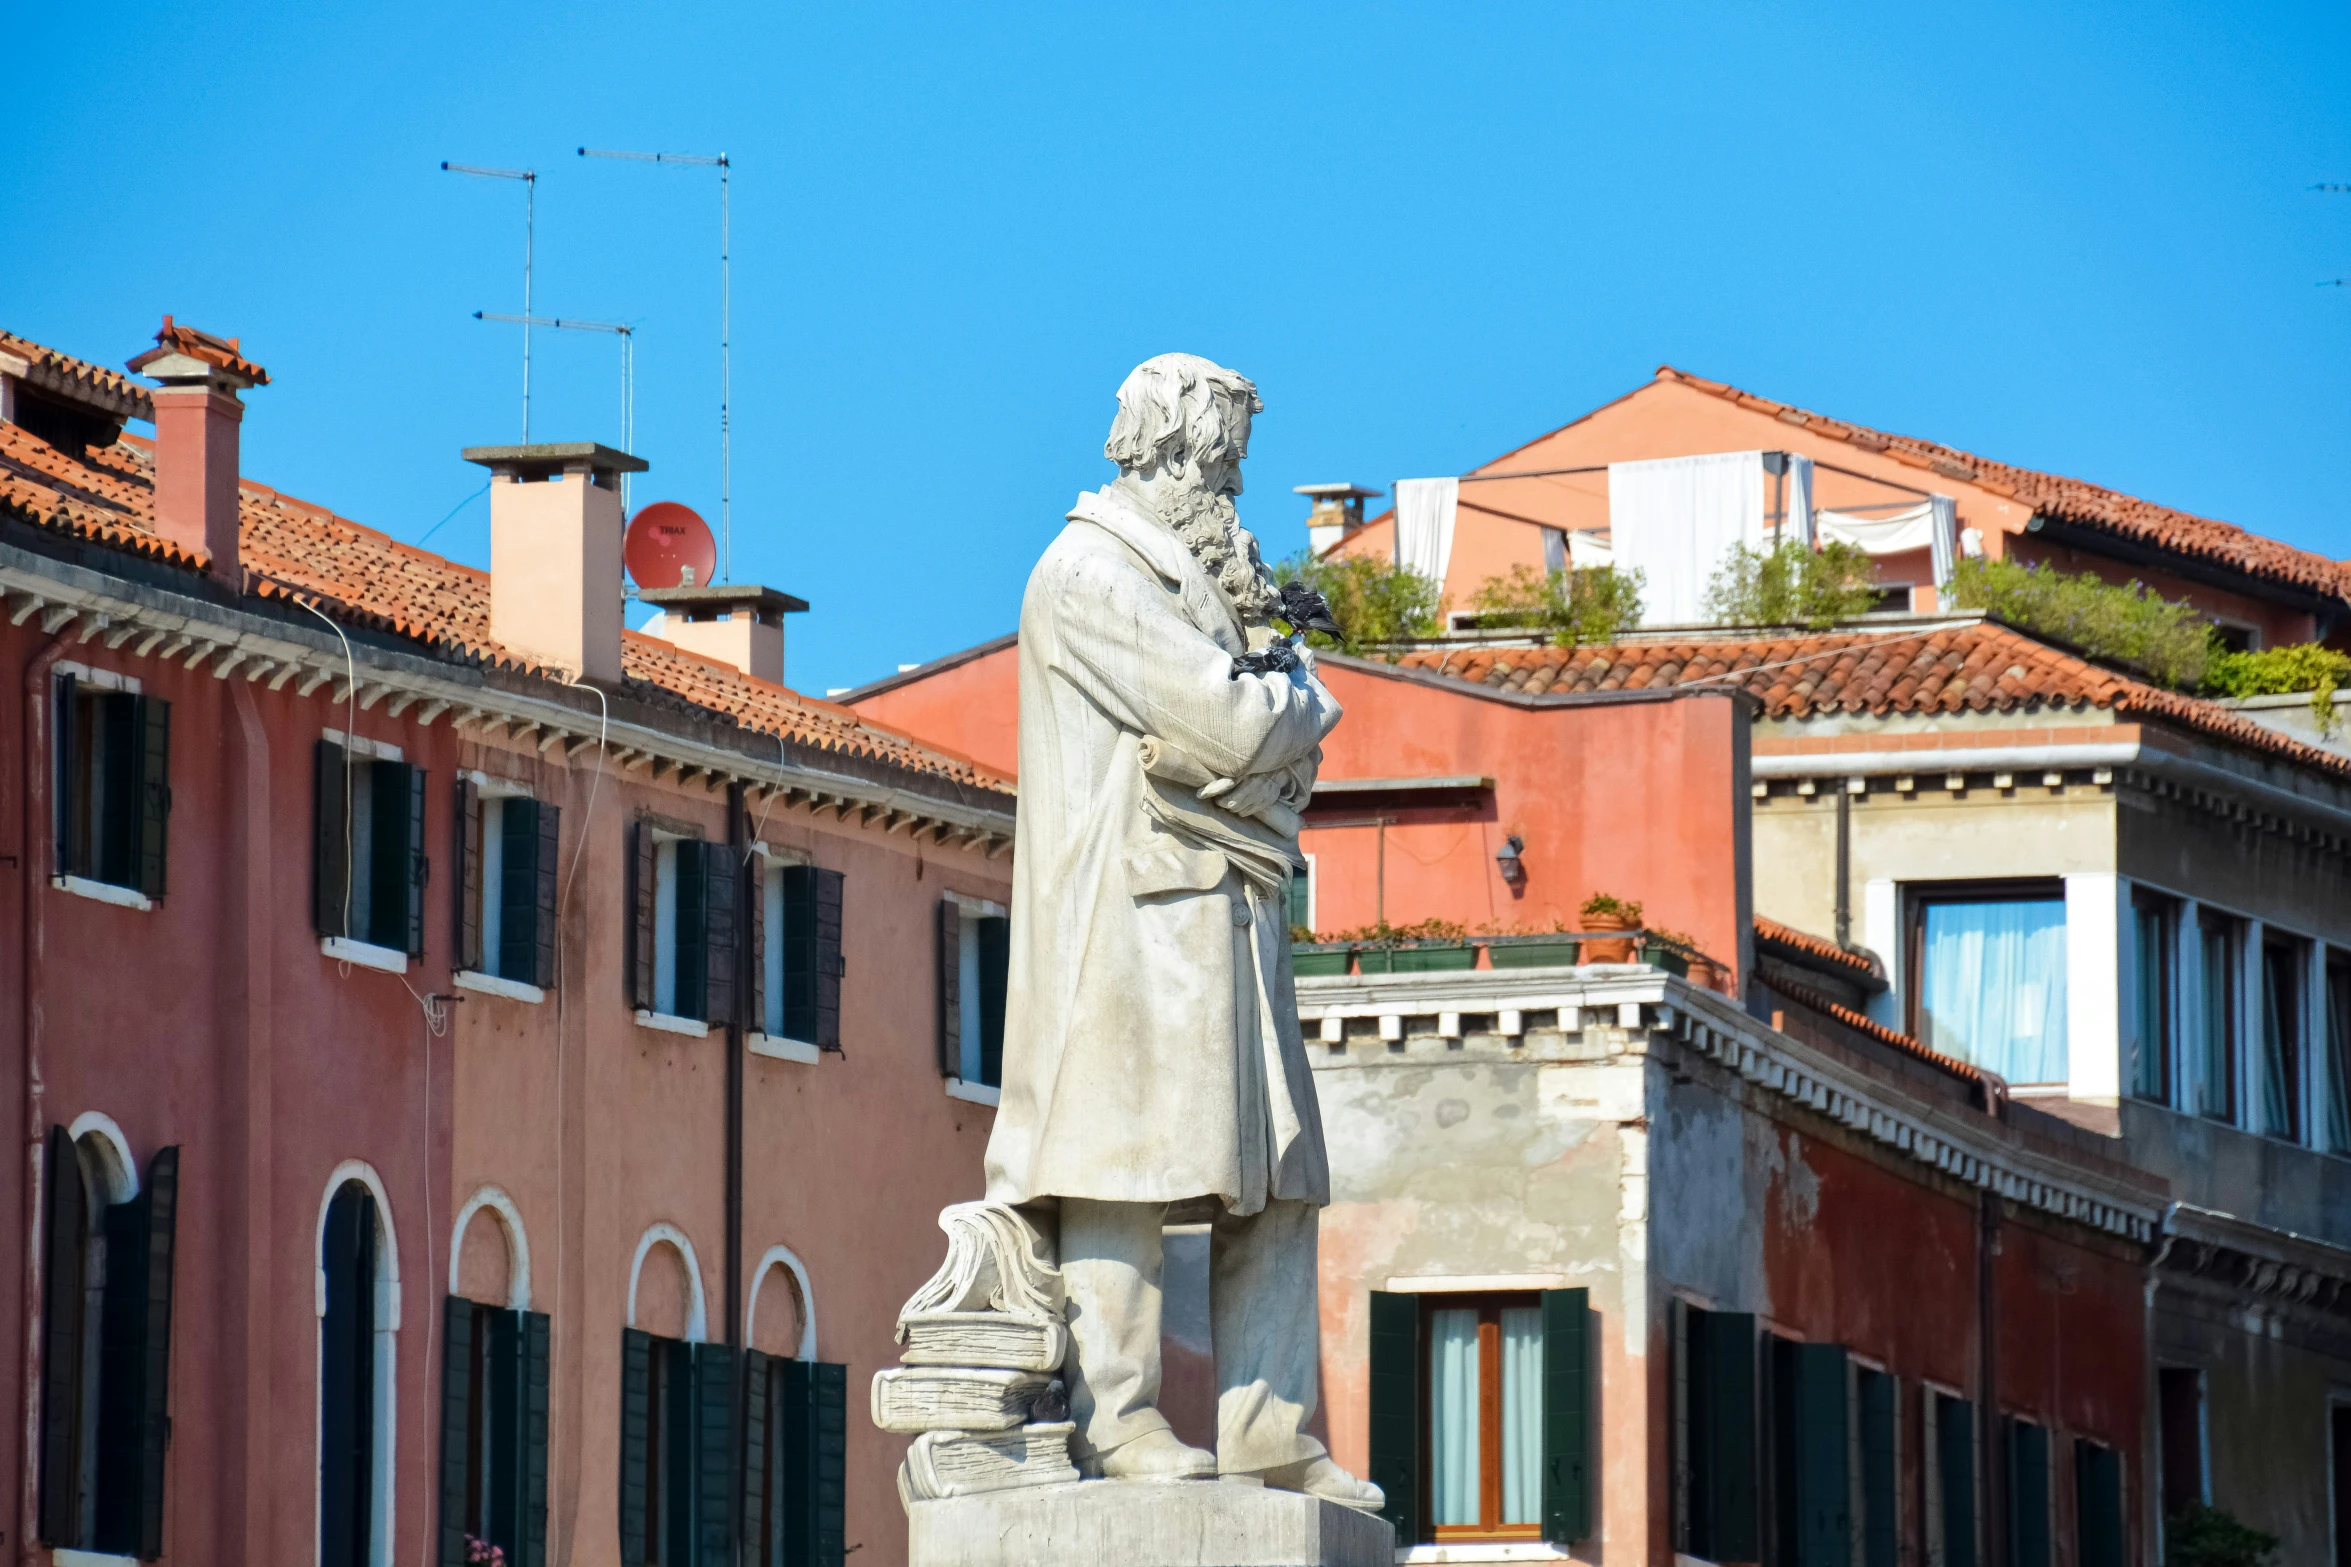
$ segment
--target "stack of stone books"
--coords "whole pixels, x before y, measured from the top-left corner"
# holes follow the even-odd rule
[[[1037,1233],[1013,1209],[983,1202],[948,1207],[938,1221],[950,1241],[942,1269],[907,1302],[896,1324],[904,1365],[876,1373],[872,1387],[871,1418],[884,1431],[917,1434],[899,1474],[900,1497],[909,1507],[916,1501],[1076,1481],[1069,1455],[1070,1423],[1057,1372],[1069,1347],[1060,1277]]]

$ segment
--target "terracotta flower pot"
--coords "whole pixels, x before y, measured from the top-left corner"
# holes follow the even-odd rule
[[[1635,943],[1631,938],[1617,939],[1586,939],[1581,954],[1581,962],[1588,964],[1613,963],[1629,963],[1635,961]],[[1634,928],[1623,916],[1612,912],[1581,915],[1581,923],[1587,932],[1628,930]]]

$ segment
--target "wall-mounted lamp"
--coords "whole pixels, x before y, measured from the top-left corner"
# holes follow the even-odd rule
[[[1514,888],[1523,885],[1527,877],[1522,857],[1524,846],[1523,839],[1515,834],[1507,837],[1503,846],[1496,851],[1495,857],[1500,874],[1506,883]]]

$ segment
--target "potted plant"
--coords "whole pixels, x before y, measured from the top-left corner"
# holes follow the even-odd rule
[[[1294,925],[1290,927],[1293,976],[1297,977],[1342,975],[1348,972],[1352,951],[1345,941],[1318,941],[1314,932],[1304,925]]]
[[[1487,944],[1488,962],[1491,968],[1573,967],[1579,960],[1580,939],[1555,923],[1552,931],[1528,934],[1506,928]]]
[[[1579,912],[1586,931],[1632,931],[1639,930],[1643,912],[1642,903],[1617,898],[1607,893],[1595,893],[1582,904]],[[1635,961],[1635,941],[1628,938],[1587,938],[1583,944],[1582,961],[1588,963],[1627,963]]]
[[[1461,971],[1475,968],[1477,948],[1466,939],[1466,928],[1457,923],[1433,918],[1398,928],[1381,923],[1350,934],[1356,942],[1356,971],[1363,974]]]
[[[1654,930],[1645,933],[1640,958],[1644,964],[1690,979],[1692,983],[1710,989],[1715,988],[1712,963],[1701,955],[1694,939],[1679,932]]]

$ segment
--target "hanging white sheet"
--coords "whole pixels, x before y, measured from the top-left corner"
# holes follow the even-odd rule
[[[1609,537],[1595,530],[1577,530],[1567,535],[1568,565],[1578,571],[1611,566],[1614,562],[1614,554]]]
[[[1786,514],[1782,524],[1780,536],[1782,542],[1792,542],[1811,547],[1815,539],[1814,486],[1814,460],[1800,454],[1787,453]]]
[[[1643,572],[1643,622],[1652,626],[1702,623],[1709,582],[1734,545],[1765,546],[1764,474],[1759,450],[1610,464],[1609,471],[1611,545],[1616,566]]]
[[[1858,546],[1874,558],[1934,547],[1935,518],[1932,503],[1924,501],[1899,511],[1862,514],[1824,510],[1817,514],[1818,533],[1822,539],[1839,541]]]
[[[1396,535],[1396,562],[1442,585],[1446,577],[1455,528],[1459,482],[1458,478],[1400,479],[1395,485]]]

